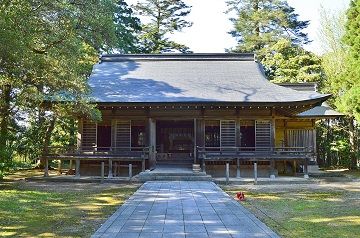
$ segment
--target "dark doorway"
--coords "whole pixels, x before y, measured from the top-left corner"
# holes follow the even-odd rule
[[[97,130],[97,143],[98,151],[106,151],[110,150],[111,144],[111,125],[98,125]]]
[[[157,121],[156,126],[156,137],[157,151],[160,153],[188,154],[192,154],[194,149],[194,122],[192,121],[178,120],[180,121],[170,120],[162,121]]]
[[[241,142],[241,147],[245,147],[247,148],[242,148],[242,150],[254,150],[255,144],[255,126],[240,126]]]

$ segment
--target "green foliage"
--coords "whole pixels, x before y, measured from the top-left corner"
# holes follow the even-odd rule
[[[177,31],[180,31],[184,28],[191,27],[192,23],[186,20],[185,17],[191,12],[191,7],[187,5],[181,0],[145,0],[143,1],[139,1],[135,7],[137,14],[147,18],[149,22],[142,25],[142,31],[140,35],[141,47],[141,53],[161,53],[176,50],[185,53],[190,52],[188,47],[182,44],[177,43],[168,39],[168,34],[171,34]]]
[[[231,19],[234,24],[234,29],[229,33],[238,40],[238,45],[230,51],[241,52],[257,52],[265,47],[268,47],[273,45],[282,39],[286,39],[295,45],[300,45],[308,43],[309,41],[306,34],[301,31],[309,25],[309,21],[302,21],[298,20],[298,14],[295,13],[295,9],[288,5],[287,1],[281,0],[232,0],[227,2],[229,9],[228,11],[234,11],[237,15],[235,19]]]
[[[340,108],[351,116],[356,117],[359,121],[360,115],[359,107],[360,103],[360,97],[358,93],[360,92],[360,30],[360,17],[359,19],[360,11],[360,0],[356,0],[351,2],[350,7],[347,13],[348,20],[346,24],[346,31],[344,37],[344,41],[348,48],[348,56],[346,59],[346,63],[347,69],[342,89],[343,91],[341,97],[342,102],[340,104]]]
[[[266,73],[270,80],[277,82],[315,82],[320,83],[322,80],[322,71],[320,61],[318,57],[302,48],[302,45],[309,42],[306,34],[301,31],[308,26],[309,21],[302,21],[298,20],[298,16],[295,12],[293,7],[289,6],[287,2],[282,0],[250,0],[233,0],[227,2],[229,8],[229,12],[233,11],[237,14],[236,18],[232,19],[235,28],[229,33],[238,40],[238,45],[229,51],[236,52],[255,52],[259,61],[263,64]]]
[[[321,85],[322,77],[321,59],[312,53],[307,51],[300,47],[292,44],[289,40],[282,39],[275,44],[265,50],[264,57],[262,61],[269,79],[277,83],[281,83],[288,82],[292,83],[301,82],[315,82]]]
[[[0,162],[7,165],[14,153],[4,153],[14,147],[21,154],[31,155],[31,157],[39,156],[47,145],[51,144],[51,137],[52,131],[57,125],[57,121],[70,117],[85,116],[98,121],[101,116],[95,105],[90,103],[88,96],[89,90],[87,83],[87,78],[91,72],[93,66],[98,60],[98,54],[105,51],[110,52],[114,51],[127,52],[135,51],[137,42],[135,33],[140,29],[139,20],[132,16],[132,11],[123,0],[107,0],[103,1],[89,0],[71,1],[67,0],[59,1],[17,0],[13,1],[3,1],[0,5],[0,145]]]

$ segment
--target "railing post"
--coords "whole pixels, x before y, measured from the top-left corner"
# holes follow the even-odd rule
[[[59,160],[58,165],[58,175],[61,175],[62,167],[62,160]]]
[[[113,173],[112,172],[113,168],[112,159],[109,159],[108,174],[108,178],[112,178],[113,177]]]
[[[270,179],[275,179],[275,163],[274,159],[271,159],[270,162]]]
[[[229,162],[226,162],[226,184],[229,184]]]
[[[44,177],[48,177],[49,175],[48,171],[49,163],[49,162],[47,158],[45,158],[44,174]]]
[[[105,168],[105,163],[103,162],[101,162],[101,183],[105,182],[104,181],[104,176],[105,170],[104,172]]]
[[[306,156],[304,166],[304,178],[307,179],[309,178],[308,171],[308,159]]]
[[[117,169],[118,171],[118,164],[116,161],[114,164],[114,171],[113,175],[114,177],[118,176],[117,171],[118,173]]]
[[[129,164],[129,180],[131,180],[132,176],[132,164]]]
[[[257,182],[257,175],[258,177],[257,170],[257,163],[255,160],[254,165],[254,183],[256,186]]]
[[[145,158],[143,158],[142,163],[142,172],[146,171],[145,170]]]
[[[240,163],[240,159],[237,159],[237,169],[236,178],[241,178]]]
[[[76,163],[75,167],[76,165],[75,172],[75,176],[76,178],[80,178],[80,159],[76,159]]]
[[[206,173],[206,168],[205,159],[205,155],[202,159],[202,172]]]

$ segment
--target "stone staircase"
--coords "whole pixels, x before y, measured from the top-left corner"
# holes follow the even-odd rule
[[[171,163],[171,165],[160,163],[153,171],[149,171],[141,172],[138,176],[137,174],[137,179],[142,182],[149,181],[212,181],[212,177],[204,172],[196,172],[198,173],[193,172],[191,168],[191,163],[190,165],[184,164],[177,164]]]

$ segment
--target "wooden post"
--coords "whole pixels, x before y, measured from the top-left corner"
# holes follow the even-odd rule
[[[69,163],[69,169],[70,171],[73,167],[73,160],[70,160]]]
[[[257,162],[254,162],[254,183],[256,186],[257,182],[257,175],[258,177],[257,170]]]
[[[146,171],[145,170],[145,161],[146,163],[145,158],[143,158],[142,163],[142,172]]]
[[[149,165],[150,169],[155,169],[156,167],[156,122],[153,118],[149,118],[149,140],[150,152]]]
[[[236,178],[241,178],[240,163],[240,159],[237,159],[237,169]]]
[[[118,168],[118,162],[115,162],[114,165],[114,171],[113,175],[114,177],[118,176],[117,172]]]
[[[61,175],[62,167],[62,160],[59,160],[58,165],[58,170],[57,174],[60,175]]]
[[[306,158],[304,162],[305,162],[304,165],[304,178],[307,179],[309,178],[308,171],[308,158]]]
[[[45,158],[44,174],[44,177],[48,177],[49,175],[48,171],[49,163],[49,162],[47,158]]]
[[[229,178],[230,174],[229,173],[229,162],[226,162],[226,184],[230,183],[229,182]]]
[[[293,175],[296,175],[296,170],[297,164],[295,159],[293,162]]]
[[[197,162],[197,147],[196,149],[197,143],[197,121],[195,117],[194,119],[194,140],[193,138],[194,144],[193,155],[194,159],[193,163],[196,164]]]
[[[76,178],[80,178],[80,159],[76,159],[76,163],[75,167],[76,165],[75,172],[75,176]]]
[[[112,167],[113,163],[112,165],[112,159],[109,159],[108,174],[108,178],[112,178],[113,176],[112,169],[113,171],[113,165]]]
[[[206,173],[206,169],[205,160],[205,155],[202,159],[202,172]]]
[[[101,183],[103,183],[104,179],[105,167],[105,163],[103,162],[101,162]]]
[[[275,179],[275,162],[273,158],[270,162],[270,179]]]
[[[129,180],[131,180],[132,176],[132,164],[129,164]]]

